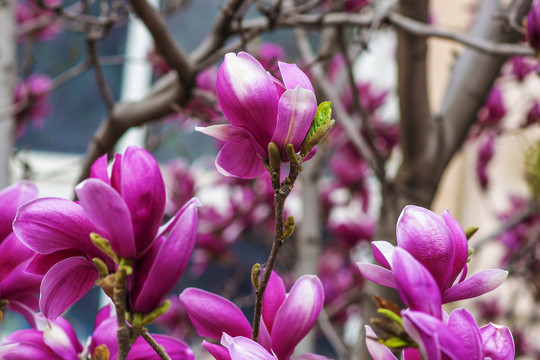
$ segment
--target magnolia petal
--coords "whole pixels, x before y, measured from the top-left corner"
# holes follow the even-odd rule
[[[460,283],[453,286],[447,290],[442,294],[442,299],[443,303],[447,303],[460,300],[467,299],[479,296],[493,290],[503,283],[509,272],[498,269],[491,269],[476,274]]]
[[[13,231],[12,228],[12,222],[16,215],[19,206],[26,202],[37,198],[39,192],[36,186],[32,182],[24,180],[11,185],[0,191],[0,241]]]
[[[223,62],[219,69],[216,84],[217,95],[219,104],[226,119],[233,124],[249,130],[261,145],[263,149],[267,148],[269,142],[274,132],[277,116],[277,111],[279,98],[272,80],[260,63],[250,55],[241,51],[238,55],[231,53],[226,54]]]
[[[295,64],[290,64],[279,61],[278,64],[286,89],[293,89],[299,86],[304,89],[308,90],[314,93],[313,87],[307,75]]]
[[[366,344],[369,354],[372,356],[373,360],[398,360],[389,349],[384,345],[380,343],[376,340],[373,339],[378,337],[369,325],[365,325],[366,337]]]
[[[26,266],[25,272],[38,275],[45,275],[53,265],[65,259],[72,257],[83,256],[85,255],[84,251],[77,249],[64,249],[66,250],[61,250],[48,254],[35,254],[30,263]]]
[[[135,146],[129,146],[125,151],[122,157],[121,174],[121,194],[125,202],[131,213],[132,224],[136,247],[138,254],[142,253],[152,243],[161,224],[164,215],[166,198],[165,187],[158,163],[155,159],[146,149]]]
[[[422,360],[421,355],[419,350],[415,348],[407,348],[403,350],[403,359],[406,360]]]
[[[202,345],[216,360],[231,360],[230,354],[229,353],[228,348],[224,347],[220,345],[210,343],[205,340],[203,340]]]
[[[42,281],[42,276],[33,274],[25,273],[24,270],[27,267],[28,261],[26,262],[22,262],[12,269],[11,273],[0,282],[0,293],[3,299],[9,300],[19,298],[20,296],[38,294],[41,281]]]
[[[110,353],[110,359],[116,359],[118,351],[117,330],[118,329],[116,316],[112,316],[102,320],[97,327],[96,326],[92,335],[90,344],[88,348],[88,353],[93,355],[94,351],[97,346],[104,345],[106,346]]]
[[[137,282],[141,287],[137,287],[134,293],[135,295],[134,310],[138,312],[149,312],[158,306],[168,292],[172,289],[179,279],[187,266],[195,244],[198,220],[197,213],[197,204],[193,201],[179,211],[183,213],[167,238],[158,244],[157,240],[152,246],[158,245],[158,251],[148,251],[141,259],[142,265],[140,271],[136,269],[135,277],[141,277],[141,272],[145,282]],[[175,257],[170,255],[175,253]]]
[[[357,262],[357,265],[361,274],[367,279],[380,285],[392,288],[397,288],[397,286],[394,275],[392,271],[380,266],[369,263]]]
[[[247,140],[236,143],[229,142],[225,144],[220,151],[215,162],[217,170],[222,174],[226,176],[232,176],[247,179],[254,178],[260,175],[266,171],[260,158],[250,142]]]
[[[0,241],[0,254],[3,254],[0,258],[0,281],[1,281],[10,274],[17,265],[31,258],[35,255],[35,252],[30,249],[22,243],[20,241],[15,235],[12,231],[7,237]]]
[[[312,91],[303,89],[299,86],[293,89],[289,89],[284,92],[279,101],[277,121],[275,131],[271,140],[276,143],[283,153],[287,144],[292,144],[295,150],[298,151],[306,136],[315,115],[317,106],[315,95]]]
[[[87,253],[95,253],[97,250],[90,240],[90,233],[97,230],[90,222],[86,216],[83,209],[76,203],[65,199],[55,198],[41,198],[23,204],[19,209],[13,225],[13,229],[18,238],[27,246],[33,250],[41,254],[49,254],[59,250],[70,249],[80,249]]]
[[[394,250],[394,246],[390,243],[386,241],[374,241],[371,243],[373,255],[376,261],[382,266],[387,269],[391,269],[391,264]]]
[[[209,337],[217,340],[221,339],[223,331],[232,336],[243,336],[250,337],[252,332],[251,326],[242,311],[234,304],[228,300],[222,297],[206,291],[194,288],[187,288],[180,294],[180,298],[186,307],[190,319],[199,335],[203,337]]]
[[[446,289],[451,276],[455,250],[452,234],[441,217],[429,210],[418,206],[409,205],[405,207],[400,215],[396,228],[397,243],[399,247],[405,249],[429,270],[439,285],[441,292]]]
[[[90,178],[95,178],[103,181],[107,183],[110,183],[108,172],[108,156],[109,155],[105,154],[101,156],[96,160],[95,160],[90,169]]]
[[[435,280],[431,274],[422,264],[406,251],[397,247],[394,251],[392,266],[395,279],[400,297],[407,306],[414,310],[422,311],[441,319],[441,297],[439,288]]]
[[[168,222],[160,227],[157,237],[158,238],[167,234],[174,228],[186,209],[190,208],[192,206],[200,207],[202,204],[198,198],[194,197],[184,204]]]
[[[81,205],[90,221],[100,229],[98,233],[109,241],[114,252],[121,257],[130,258],[135,258],[137,251],[133,232],[132,221],[130,211],[120,194],[108,184],[98,179],[87,179],[76,186],[75,190]]]
[[[419,346],[420,351],[424,357],[424,358],[432,360],[441,360],[441,350],[439,340],[436,335],[437,331],[445,330],[444,324],[438,319],[430,315],[421,312],[409,310],[405,310],[401,313],[403,321],[403,326],[407,333]],[[426,322],[433,322],[427,326]]]
[[[454,257],[452,270],[452,274],[447,287],[450,287],[466,265],[468,257],[468,243],[466,235],[461,226],[457,220],[451,216],[448,209],[441,214],[441,216],[452,234],[454,241]]]
[[[44,277],[41,286],[40,308],[44,316],[50,320],[54,320],[90,290],[94,284],[98,277],[97,271],[93,263],[83,258],[68,258],[54,265]]]
[[[268,330],[271,334],[274,321],[275,317],[278,311],[286,297],[286,291],[285,286],[281,277],[276,273],[272,271],[266,290],[264,294],[262,312],[262,316]]]
[[[64,319],[59,317],[53,322],[49,322],[43,333],[43,342],[50,348],[61,358],[67,360],[79,360],[78,353],[82,352],[83,348],[77,338],[77,336],[72,326]]]
[[[221,124],[219,125],[214,125],[206,127],[195,127],[195,130],[198,131],[222,141],[229,142],[238,143],[246,140],[249,140],[253,147],[260,156],[264,157],[268,157],[267,149],[263,149],[256,140],[250,132],[245,129],[238,126],[233,125],[229,124]]]
[[[19,342],[1,345],[0,348],[0,358],[3,360],[33,360],[37,359],[44,360],[57,360],[60,358],[48,348],[42,344],[28,341],[23,342]]]
[[[452,330],[461,341],[463,345],[468,351],[467,359],[474,360],[484,360],[484,356],[482,346],[482,340],[480,331],[472,314],[464,308],[460,308],[453,311],[450,315],[447,324],[448,328]]]
[[[322,309],[324,301],[324,291],[322,283],[317,276],[310,275],[306,275],[299,278],[293,286],[284,302],[276,314],[271,334],[272,344],[272,349],[279,359],[288,359],[293,352],[297,344],[304,338],[314,325]]]
[[[513,360],[515,355],[515,349],[513,337],[508,327],[496,325],[497,324],[490,323],[480,329],[484,352],[484,356],[493,360]]]
[[[272,356],[267,350],[258,343],[246,337],[239,336],[222,342],[227,345],[232,360],[276,360],[276,357]]]
[[[423,312],[407,309],[402,312],[403,325],[408,334],[416,341],[419,346],[420,350],[426,359],[441,359],[442,354],[453,360],[458,360],[469,359],[469,355],[468,350],[460,340],[457,334],[445,325],[441,320]]]
[[[37,328],[37,319],[38,313],[36,312],[39,308],[38,299],[36,296],[31,296],[36,300],[29,300],[32,298],[27,298],[23,301],[15,300],[10,300],[7,308],[22,315],[29,324],[31,328]]]
[[[195,360],[193,352],[185,343],[178,339],[169,336],[157,334],[152,334],[152,336],[157,343],[164,348],[169,357],[174,360]],[[128,357],[129,360],[157,360],[161,359],[154,349],[140,336],[135,342],[129,352]]]

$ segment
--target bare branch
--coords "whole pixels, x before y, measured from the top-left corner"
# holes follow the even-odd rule
[[[145,0],[131,0],[130,2],[134,11],[144,23],[153,37],[156,47],[166,61],[178,74],[179,80],[187,90],[194,81],[195,74],[192,69],[192,65],[187,57],[182,50],[177,44],[170,33],[164,20],[160,13]]]

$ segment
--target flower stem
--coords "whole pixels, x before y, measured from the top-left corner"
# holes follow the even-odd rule
[[[268,283],[280,248],[284,240],[283,236],[284,228],[284,207],[285,201],[290,193],[299,174],[302,169],[301,158],[295,162],[291,160],[289,176],[283,182],[279,183],[279,170],[271,172],[271,176],[272,184],[274,191],[275,219],[275,235],[271,251],[258,288],[256,290],[256,297],[253,324],[252,339],[258,343],[261,318],[262,314],[262,304],[265,291]]]
[[[114,289],[114,303],[116,308],[118,329],[117,331],[118,343],[118,360],[126,360],[132,343],[131,340],[131,329],[126,321],[126,308],[127,294],[126,290],[127,270],[125,266],[119,265],[116,275],[116,279]]]

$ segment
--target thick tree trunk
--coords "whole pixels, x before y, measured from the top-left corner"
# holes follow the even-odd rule
[[[7,186],[9,182],[9,160],[12,153],[13,143],[13,121],[11,108],[12,106],[13,90],[16,72],[15,49],[16,40],[15,35],[15,25],[14,10],[15,0],[0,0],[0,188]]]

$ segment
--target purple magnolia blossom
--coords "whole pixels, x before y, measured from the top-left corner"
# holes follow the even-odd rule
[[[530,108],[528,112],[524,123],[523,123],[522,127],[526,127],[531,125],[533,124],[540,123],[540,102],[536,101],[534,101]]]
[[[60,23],[54,20],[57,16],[53,10],[45,9],[33,0],[27,0],[25,1],[17,1],[15,9],[17,26],[33,29],[31,31],[27,31],[18,39],[21,40],[36,39],[40,41],[47,41],[52,39],[63,30]],[[42,3],[48,7],[52,8],[61,5],[61,2],[57,0],[46,0]]]
[[[116,360],[118,352],[117,329],[118,329],[117,320],[112,310],[112,306],[106,306],[99,311],[96,317],[94,331],[89,344],[87,352],[90,356],[93,356],[98,346],[105,345],[110,353],[110,360]],[[195,360],[193,353],[189,347],[185,343],[178,339],[173,337],[159,334],[152,334],[152,336],[159,345],[163,346],[165,350],[172,360]],[[161,358],[142,337],[138,337],[133,344],[127,357],[127,360],[158,360]]]
[[[274,360],[279,359],[276,355],[270,352],[258,343],[249,338],[244,337],[242,336],[232,337],[224,333],[221,340],[221,344],[228,349],[228,354],[232,360]],[[307,353],[293,357],[294,360],[328,360],[325,356]]]
[[[481,188],[485,190],[488,186],[489,178],[487,172],[487,167],[494,155],[495,148],[496,132],[491,131],[485,135],[481,141],[478,148],[476,168],[476,172]]]
[[[96,257],[104,261],[112,273],[115,269],[115,264],[91,242],[90,233],[96,233],[109,240],[113,251],[120,257],[136,259],[134,266],[134,275],[130,284],[131,301],[136,311],[144,311],[160,302],[182,273],[191,254],[196,228],[196,200],[189,201],[167,224],[160,228],[165,206],[165,188],[157,163],[150,153],[140,147],[129,147],[123,155],[117,154],[109,177],[106,157],[100,157],[91,168],[91,178],[84,181],[75,188],[81,203],[58,198],[44,198],[29,202],[20,207],[13,225],[14,231],[24,244],[37,253],[27,270],[39,274],[45,274],[41,287],[40,307],[43,314],[49,319],[53,320],[90,290],[98,276],[97,270],[91,260]],[[177,257],[169,256],[171,251],[178,251]]]
[[[286,59],[286,55],[284,49],[279,45],[274,43],[268,42],[262,42],[254,49],[249,48],[252,55],[260,62],[263,67],[269,71],[273,76],[279,74],[278,62]]]
[[[38,127],[42,127],[45,119],[52,112],[52,108],[49,102],[49,95],[52,90],[52,81],[48,76],[40,74],[34,74],[23,80],[19,80],[14,91],[14,102],[16,109],[15,113],[16,127],[16,135],[20,137],[26,128],[28,122],[31,122]]]
[[[531,47],[537,51],[540,49],[540,0],[534,0],[532,4],[529,12],[526,19],[526,37],[528,42]]]
[[[518,56],[512,58],[509,60],[511,65],[510,69],[510,73],[517,81],[521,82],[530,74],[536,71],[540,68],[540,64],[537,59],[535,59],[528,57],[524,57]]]
[[[38,297],[42,276],[28,273],[24,271],[36,253],[21,243],[12,231],[12,224],[19,206],[38,197],[38,190],[32,182],[22,181],[0,190],[0,300],[7,301],[7,308],[23,315],[31,326],[35,326],[34,312],[38,309]]]
[[[478,125],[485,127],[496,127],[500,125],[501,121],[506,114],[506,107],[504,101],[502,92],[499,86],[495,85],[491,90],[482,109],[481,108],[478,114]]]
[[[216,167],[221,174],[243,178],[253,178],[266,171],[260,158],[268,159],[268,146],[270,142],[275,142],[282,153],[282,157],[286,160],[285,149],[287,144],[291,143],[298,152],[313,120],[317,105],[313,88],[307,76],[294,64],[278,63],[283,79],[283,83],[270,75],[259,62],[248,53],[241,52],[237,55],[233,53],[225,54],[225,59],[219,70],[216,84],[218,100],[224,115],[231,124],[210,126],[196,129],[225,142],[216,159]]]
[[[0,347],[0,358],[7,360],[80,360],[79,356],[83,351],[83,346],[79,341],[75,332],[70,323],[59,316],[55,321],[41,321],[40,329],[33,329],[21,330],[14,332],[5,338]]]
[[[472,314],[462,307],[455,310],[443,320],[420,311],[416,311],[408,309],[402,311],[403,325],[408,334],[418,345],[420,349],[410,348],[404,350],[404,360],[421,360],[420,354],[424,359],[479,360],[513,360],[515,352],[512,335],[508,328],[492,324],[479,328]],[[376,340],[376,335],[370,327],[366,325],[366,342],[368,349],[374,360],[397,360],[390,350]]]
[[[443,303],[476,297],[492,290],[499,286],[507,276],[507,272],[499,269],[486,270],[466,279],[468,251],[467,239],[463,230],[457,221],[446,211],[440,216],[424,208],[409,205],[404,208],[398,221],[396,234],[398,247],[408,252],[426,268],[436,281]],[[400,274],[396,269],[394,253],[398,249],[386,241],[374,241],[372,245],[374,258],[383,266],[374,265],[370,263],[358,263],[361,273],[368,279],[379,284],[390,287],[397,288],[397,278]]]
[[[287,295],[283,281],[277,274],[272,273],[263,299],[262,318],[260,332],[260,344],[267,355],[273,358],[272,353],[280,360],[288,360],[292,354],[297,344],[304,338],[314,325],[322,309],[324,301],[324,291],[321,281],[315,276],[303,276],[297,280]],[[199,335],[220,341],[224,333],[233,338],[241,337],[250,338],[252,333],[252,328],[248,320],[239,308],[228,300],[217,295],[196,288],[188,288],[181,293],[180,298],[187,308],[188,314]],[[224,347],[203,340],[203,345],[216,359],[221,360],[239,359]]]

